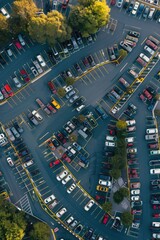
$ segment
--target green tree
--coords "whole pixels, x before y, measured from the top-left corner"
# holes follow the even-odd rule
[[[73,85],[75,81],[76,80],[72,77],[67,77],[65,80],[65,81],[67,85]]]
[[[105,212],[109,212],[109,214],[112,210],[112,203],[110,202],[105,202],[102,206],[102,207]]]
[[[115,203],[120,204],[123,200],[124,198],[119,190],[115,192],[113,196],[113,201],[114,199]]]
[[[85,4],[85,2],[86,1],[82,0],[80,1],[81,5],[80,5],[73,7],[70,13],[69,17],[69,21],[72,27],[80,31],[81,32],[83,37],[85,37],[89,36],[89,35],[97,32],[99,28],[103,27],[104,26],[108,23],[110,15],[109,16],[110,10],[110,9],[104,1],[102,2],[97,0],[95,1],[87,0]]]
[[[9,29],[8,19],[6,19],[6,17],[1,14],[0,15],[0,37],[1,35],[0,40],[0,44],[8,43],[6,42],[8,41],[10,36]]]
[[[62,88],[58,88],[57,92],[60,97],[64,97],[66,93],[64,88],[60,87]]]
[[[43,14],[36,16],[32,17],[30,23],[29,21],[28,30],[29,34],[31,38],[39,43],[45,43],[46,41],[46,32],[47,16],[44,14]]]
[[[129,192],[128,188],[122,187],[124,188],[120,188],[120,190],[119,190],[122,196],[124,197],[128,197],[129,196]]]
[[[28,24],[33,16],[35,16],[38,11],[38,9],[35,4],[33,0],[17,0],[13,2],[12,16],[18,20],[19,20],[19,26],[20,26],[22,31],[26,32]]]
[[[121,215],[121,220],[123,225],[127,227],[131,226],[133,221],[133,216],[130,212],[126,211],[127,212],[123,212]]]
[[[36,222],[33,226],[33,230],[31,230],[30,235],[31,239],[34,240],[48,240],[50,237],[50,229],[46,224],[39,222],[37,224]]]
[[[77,142],[78,136],[75,134],[73,133],[69,135],[69,141],[72,142]]]
[[[120,63],[128,54],[127,51],[123,49],[120,49],[119,52],[119,59],[118,59]]]
[[[78,3],[83,6],[87,7],[95,3],[97,1],[95,0],[78,0]]]
[[[121,170],[117,168],[113,168],[115,169],[110,170],[110,177],[111,175],[114,179],[118,179],[121,175]]]
[[[116,124],[116,127],[121,130],[125,130],[127,126],[126,121],[122,120],[118,120]]]
[[[81,114],[77,117],[79,122],[82,123],[86,120],[86,117],[83,115]]]

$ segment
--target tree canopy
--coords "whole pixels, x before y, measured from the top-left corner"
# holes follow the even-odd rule
[[[33,39],[40,43],[44,43],[47,42],[51,45],[53,45],[57,42],[55,41],[59,41],[61,42],[70,39],[71,35],[71,29],[67,24],[66,19],[60,12],[56,11],[51,11],[53,12],[49,12],[47,15],[43,14],[35,16],[32,17],[29,23],[28,30],[29,34],[32,38]]]
[[[8,39],[10,34],[9,32],[9,28],[8,19],[4,16],[1,14],[0,15],[0,37],[1,35],[0,40],[0,45],[1,43],[4,44],[2,43],[7,42]]]
[[[97,32],[99,28],[106,25],[109,19],[110,15],[109,16],[110,10],[110,9],[104,1],[103,2],[95,0],[91,0],[83,1],[85,0],[80,0],[79,3],[81,4],[72,8],[69,18],[69,21],[72,27],[81,32],[83,37],[86,37]]]
[[[126,211],[127,212],[123,212],[121,216],[121,220],[123,225],[127,227],[131,226],[133,221],[133,216],[130,212]]]
[[[48,240],[50,237],[50,228],[48,227],[49,226],[41,222],[38,222],[33,225],[33,229],[30,233],[30,236],[32,240]]]
[[[105,202],[102,206],[103,210],[106,212],[111,212],[112,210],[112,203],[110,202]]]

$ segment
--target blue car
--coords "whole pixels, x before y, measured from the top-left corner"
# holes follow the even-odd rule
[[[140,16],[142,13],[145,7],[144,4],[140,4],[140,5],[137,11],[137,16]]]
[[[107,115],[101,107],[98,106],[95,108],[98,113],[102,118],[102,119],[106,119],[108,115]]]

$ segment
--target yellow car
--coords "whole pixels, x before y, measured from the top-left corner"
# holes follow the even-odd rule
[[[98,185],[97,184],[96,190],[104,192],[108,192],[109,188],[104,186]]]
[[[59,103],[54,99],[52,99],[52,102],[51,102],[56,109],[60,109],[61,107]]]

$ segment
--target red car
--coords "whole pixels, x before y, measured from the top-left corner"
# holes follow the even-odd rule
[[[109,215],[107,214],[106,214],[103,216],[102,223],[105,224],[107,223],[109,219]]]
[[[116,0],[111,0],[110,2],[110,6],[111,4],[112,6],[116,4]]]
[[[57,136],[58,140],[62,143],[65,144],[66,143],[66,139],[64,137],[62,133],[58,133]]]
[[[160,218],[160,213],[157,213],[153,214],[153,217],[156,218]]]
[[[116,135],[116,131],[114,130],[110,130],[109,133],[111,136],[115,136]]]
[[[9,96],[9,95],[3,87],[1,90],[1,91],[5,98],[8,98]]]
[[[30,79],[27,72],[26,72],[23,68],[20,72],[21,75],[23,80],[26,82],[29,82],[30,80]]]
[[[63,0],[62,7],[64,9],[66,9],[69,3],[69,0]]]
[[[50,104],[48,102],[47,107],[51,112],[56,113],[56,109]]]
[[[58,159],[56,159],[56,160],[49,163],[49,167],[51,168],[55,166],[60,164],[62,162]]]
[[[22,46],[18,40],[14,42],[15,45],[17,49],[20,49],[18,50],[22,49]]]
[[[62,159],[68,162],[69,164],[71,161],[71,160],[67,155],[65,152],[62,156]]]
[[[10,97],[14,95],[14,94],[9,84],[5,84],[4,87],[4,88]]]
[[[152,95],[145,89],[143,92],[143,94],[148,98],[146,99],[150,100],[152,99]]]
[[[146,98],[143,94],[140,94],[139,97],[143,102],[146,102],[147,99]]]
[[[55,94],[57,93],[57,91],[54,85],[50,80],[48,83],[48,86],[52,93]]]
[[[152,205],[152,207],[154,210],[159,209],[160,209],[160,205]]]
[[[132,143],[129,143],[128,142],[127,147],[131,147],[135,144]]]

